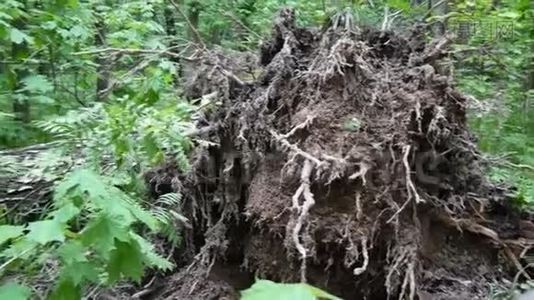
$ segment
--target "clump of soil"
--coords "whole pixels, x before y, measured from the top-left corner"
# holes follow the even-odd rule
[[[420,34],[400,35],[355,27],[348,15],[340,14],[323,31],[296,27],[294,11],[284,8],[276,20],[271,39],[262,45],[258,61],[261,75],[257,78],[241,79],[250,69],[250,60],[229,62],[221,53],[209,53],[198,62],[196,76],[187,84],[191,95],[215,95],[222,103],[217,109],[204,112],[198,119],[200,145],[192,159],[192,171],[180,177],[186,197],[183,210],[194,226],[185,232],[185,249],[179,254],[185,265],[169,282],[159,298],[174,299],[233,299],[237,297],[236,291],[250,284],[255,276],[285,282],[306,281],[346,299],[487,299],[489,285],[516,272],[521,263],[518,254],[522,245],[518,219],[504,203],[503,191],[485,181],[484,167],[466,123],[466,98],[451,85],[450,78],[437,73],[433,65],[446,53],[447,37],[425,45]],[[222,269],[234,275],[217,275]]]

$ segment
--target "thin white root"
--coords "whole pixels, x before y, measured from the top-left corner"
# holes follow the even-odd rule
[[[359,222],[362,218],[363,214],[361,206],[361,194],[358,190],[355,195],[355,200],[356,214],[356,218]]]
[[[413,300],[415,297],[415,281],[414,266],[413,262],[408,264],[406,268],[405,275],[402,286],[401,291],[401,292],[398,299],[400,300],[404,300],[405,293],[407,288],[409,289],[409,298],[407,299]]]
[[[367,267],[369,262],[369,258],[367,244],[367,237],[365,236],[364,235],[361,241],[362,250],[362,254],[364,259],[362,266],[354,269],[352,273],[356,276],[362,275],[361,274],[367,270]]]
[[[299,200],[299,199],[302,194],[304,190],[304,188],[302,184],[301,184],[295,193],[292,198],[292,208],[298,210],[300,209]]]
[[[270,130],[271,135],[278,141],[282,143],[282,145],[294,152],[294,153],[303,157],[307,160],[314,162],[317,166],[324,165],[322,164],[326,163],[316,158],[310,154],[302,150],[295,145],[290,143],[290,142],[281,135],[272,130]]]
[[[366,181],[365,176],[367,172],[370,168],[370,166],[364,162],[360,162],[359,165],[360,168],[359,171],[349,176],[350,181],[351,180],[354,180],[360,177],[361,177],[363,185],[365,186],[366,185]]]
[[[417,255],[416,247],[409,247],[408,248],[396,249],[393,254],[388,248],[388,253],[387,255],[389,261],[390,257],[393,261],[389,268],[385,283],[388,295],[391,296],[396,288],[396,281],[402,277],[402,282],[400,285],[399,300],[404,300],[407,298],[411,300],[415,299],[416,289],[415,268],[417,263],[416,259]]]
[[[422,122],[421,109],[421,105],[419,100],[416,101],[415,111],[416,115],[416,119],[418,126],[418,132],[421,133],[422,133]]]
[[[408,145],[404,147],[403,152],[403,163],[405,167],[406,175],[406,182],[407,186],[408,200],[415,196],[415,200],[417,204],[423,202],[425,202],[419,195],[411,179],[411,172],[410,167],[408,161],[408,157],[411,147],[412,146]]]
[[[403,204],[393,215],[387,222],[388,223],[392,222],[407,206],[414,197],[416,204],[423,202],[425,202],[425,200],[421,198],[417,192],[414,184],[411,179],[411,173],[408,161],[408,157],[410,150],[411,146],[405,146],[403,152],[403,163],[405,167],[406,173],[406,182],[407,196],[408,196],[406,200]]]
[[[282,138],[284,138],[286,139],[296,133],[298,130],[303,129],[307,127],[312,123],[315,118],[315,116],[308,116],[305,121],[297,125],[287,133],[279,136]]]
[[[307,251],[300,241],[299,235],[303,225],[304,221],[308,214],[310,209],[315,203],[315,201],[310,189],[310,178],[311,172],[313,168],[311,161],[306,160],[302,169],[301,176],[301,184],[297,191],[293,197],[293,206],[298,208],[299,212],[300,212],[298,216],[297,221],[293,229],[292,236],[295,246],[301,257],[301,282],[306,282],[306,265]],[[300,207],[298,201],[302,194],[304,201]]]

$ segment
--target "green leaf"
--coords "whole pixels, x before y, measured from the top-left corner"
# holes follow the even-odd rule
[[[64,233],[64,229],[62,224],[56,220],[45,220],[43,221],[39,221],[33,222],[28,224],[29,233],[27,234],[27,238],[40,244],[45,244],[49,242],[56,241],[64,242],[65,238]]]
[[[110,253],[115,247],[115,238],[124,241],[128,241],[130,238],[128,234],[128,228],[119,221],[117,221],[105,215],[101,215],[90,222],[81,234],[81,239],[83,244],[88,247],[92,247],[101,255],[105,258],[109,257]]]
[[[270,300],[274,299],[281,300],[314,300],[318,299],[339,300],[341,299],[310,285],[302,283],[290,284],[277,283],[267,280],[257,280],[250,288],[241,292],[241,300]]]
[[[74,7],[78,6],[79,1],[77,0],[56,0],[56,4],[60,6],[61,7],[67,6]]]
[[[133,243],[122,242],[117,240],[115,244],[115,250],[113,250],[108,267],[107,267],[109,283],[113,283],[124,277],[139,281],[142,277],[144,268],[143,263],[143,257],[138,247]]]
[[[25,33],[14,27],[10,29],[10,39],[13,43],[18,44],[20,44],[25,41],[31,44],[32,42],[33,44],[33,39]]]
[[[318,288],[310,285],[308,284],[304,284],[312,293],[315,296],[320,299],[338,300],[342,300],[341,299]]]
[[[47,79],[44,75],[31,75],[22,79],[22,81],[25,86],[25,90],[36,93],[45,93],[53,90],[53,85]]]
[[[26,259],[30,257],[32,253],[32,249],[36,248],[38,244],[34,241],[30,240],[26,238],[22,238],[17,240],[13,242],[9,248],[1,252],[0,256],[3,257],[7,258],[18,257],[21,259]]]
[[[65,223],[69,221],[80,213],[80,209],[73,204],[69,203],[55,211],[51,214],[54,220],[60,223]]]
[[[75,37],[81,37],[83,38],[88,36],[89,34],[87,30],[87,28],[77,25],[75,26],[74,26],[70,29],[70,33]]]
[[[140,248],[141,253],[145,256],[145,259],[149,265],[154,266],[162,270],[170,270],[175,267],[171,262],[156,253],[152,244],[142,237],[132,232],[132,237],[138,244]]]
[[[54,21],[47,21],[43,23],[39,26],[44,29],[51,30],[56,29],[58,27],[56,22]]]
[[[97,281],[100,273],[91,262],[76,262],[65,266],[61,271],[61,276],[67,279],[77,286],[81,285],[86,282],[93,282]]]
[[[345,120],[345,121],[343,125],[343,130],[348,131],[355,132],[359,130],[361,126],[361,121],[360,121],[356,118],[352,118]]]
[[[518,18],[521,15],[518,12],[514,11],[503,11],[505,12],[501,12],[497,15],[500,17],[514,19]]]
[[[387,4],[393,8],[395,8],[400,9],[404,11],[408,11],[410,8],[410,2],[406,0],[388,0],[387,3]]]
[[[58,253],[62,261],[67,265],[72,264],[79,262],[86,262],[87,259],[84,253],[86,251],[81,242],[74,240],[64,244],[58,249]]]
[[[108,215],[114,219],[120,220],[125,227],[136,221],[141,221],[154,231],[157,227],[157,220],[149,213],[145,211],[136,204],[135,201],[122,191],[115,187],[109,185],[104,178],[90,170],[84,169],[79,169],[70,174],[56,187],[54,198],[58,206],[64,205],[65,200],[77,195],[77,196],[89,199],[90,201],[98,210],[103,211]]]
[[[55,100],[49,97],[42,95],[36,95],[31,98],[32,100],[32,102],[40,104],[54,104],[55,102]]]
[[[29,288],[16,283],[11,282],[6,284],[5,284],[0,287],[0,299],[13,300],[25,300],[29,299],[31,294],[31,290]]]
[[[24,226],[3,225],[1,225],[0,228],[0,245],[11,239],[18,237],[22,235],[24,230]]]
[[[62,279],[64,280],[61,280],[52,293],[48,298],[50,300],[76,300],[81,299],[81,290],[79,286],[77,286],[70,280]]]

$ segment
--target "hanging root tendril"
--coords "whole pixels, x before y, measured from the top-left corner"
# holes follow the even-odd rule
[[[299,213],[296,224],[293,229],[292,236],[295,246],[301,257],[301,282],[306,282],[306,265],[307,251],[303,244],[300,241],[300,233],[301,229],[310,209],[315,203],[314,197],[310,190],[310,177],[312,169],[313,169],[312,164],[309,160],[306,160],[302,169],[301,176],[301,184],[292,198],[293,202],[293,207],[296,208]],[[299,199],[302,195],[304,199],[303,205],[299,205]]]
[[[369,262],[369,258],[367,242],[367,237],[364,235],[361,240],[362,251],[363,259],[364,259],[363,263],[361,267],[358,267],[353,270],[353,274],[356,276],[360,275],[367,270],[367,267]]]

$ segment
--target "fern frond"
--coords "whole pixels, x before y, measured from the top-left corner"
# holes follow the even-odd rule
[[[161,195],[158,199],[157,198],[156,205],[164,205],[168,207],[172,207],[173,206],[177,207],[181,205],[182,195],[179,193],[169,193]]]

